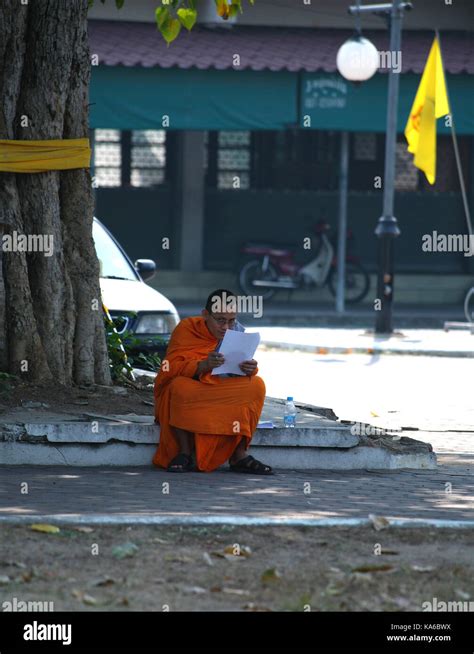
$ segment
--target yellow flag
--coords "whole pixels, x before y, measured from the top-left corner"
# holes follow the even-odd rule
[[[434,184],[436,177],[436,119],[450,113],[450,110],[441,53],[437,36],[435,36],[423,73],[404,133],[408,143],[408,151],[414,154],[414,165],[419,169],[423,170],[430,184]]]
[[[88,138],[81,139],[49,140],[40,141],[14,140],[0,140],[0,172],[35,173],[54,170],[62,170],[82,168],[90,168],[91,151]]]

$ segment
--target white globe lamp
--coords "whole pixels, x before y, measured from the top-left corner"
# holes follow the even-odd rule
[[[375,73],[379,67],[379,56],[376,47],[367,39],[359,35],[351,38],[344,43],[339,49],[336,62],[338,71],[346,79],[353,82],[362,82],[371,78]]]

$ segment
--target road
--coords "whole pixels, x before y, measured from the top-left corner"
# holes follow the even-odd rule
[[[413,427],[427,431],[442,431],[453,430],[472,433],[474,443],[474,395],[472,382],[474,371],[473,359],[440,357],[381,355],[315,355],[308,353],[261,349],[256,354],[259,365],[259,373],[264,378],[269,396],[284,397],[292,395],[299,401],[332,408],[341,419],[368,422],[375,425],[387,427]]]

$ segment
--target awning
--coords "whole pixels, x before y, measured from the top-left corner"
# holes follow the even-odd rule
[[[315,73],[303,74],[300,90],[300,125],[314,129],[385,132],[386,128],[386,117],[388,82],[387,75],[377,74],[367,82],[356,85],[346,81],[339,74]],[[456,130],[460,134],[474,134],[474,77],[469,75],[446,75],[447,83]],[[400,133],[404,130],[420,79],[420,75],[405,74],[400,77],[397,129]],[[438,133],[443,134],[451,133],[442,118],[438,120]]]
[[[246,130],[283,129],[290,124],[294,125],[297,120],[298,77],[288,72],[215,70],[140,68],[99,66],[93,69],[90,96],[90,128],[132,129],[227,130]]]
[[[89,21],[90,51],[98,56],[100,65],[92,67],[90,124],[92,128],[138,129],[255,130],[285,129],[289,125],[304,125],[308,115],[313,129],[384,132],[385,128],[388,77],[386,71],[380,71],[370,80],[358,86],[346,82],[335,70],[337,48],[350,34],[350,30],[332,29],[237,26],[231,29],[208,29],[198,26],[189,34],[184,33],[168,48],[153,24],[106,21]],[[474,34],[467,32],[442,32],[441,36],[447,79],[458,134],[474,134]],[[398,126],[399,131],[403,131],[433,38],[432,31],[404,31]],[[388,30],[372,31],[364,32],[381,51],[388,49]],[[440,133],[448,133],[442,118],[438,123]],[[235,69],[234,58],[239,52],[240,66]]]

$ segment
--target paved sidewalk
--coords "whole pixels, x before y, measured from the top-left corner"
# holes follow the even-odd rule
[[[446,332],[442,330],[426,329],[407,329],[389,336],[377,336],[362,329],[331,328],[265,327],[254,327],[249,330],[258,330],[261,336],[261,344],[286,350],[291,349],[323,354],[328,353],[349,354],[353,353],[370,354],[387,354],[462,357],[474,357],[474,335],[468,330],[459,330]]]
[[[237,523],[277,523],[345,524],[366,522],[370,513],[401,521],[447,521],[454,526],[456,521],[464,521],[464,526],[474,526],[474,494],[473,455],[467,452],[439,454],[439,469],[427,471],[302,471],[278,470],[276,476],[240,475],[222,469],[210,474],[198,473],[174,474],[152,467],[130,468],[98,468],[35,466],[0,467],[0,522],[42,521],[93,522],[141,522],[198,523],[202,522]],[[23,482],[28,483],[28,495],[21,492]]]

